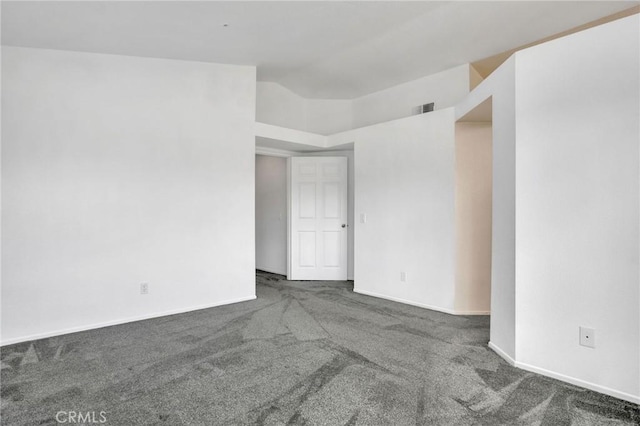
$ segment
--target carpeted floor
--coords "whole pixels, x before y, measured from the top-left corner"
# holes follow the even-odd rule
[[[639,406],[513,368],[487,348],[489,318],[453,316],[352,293],[351,282],[290,282],[277,275],[258,272],[258,300],[20,344],[2,348],[2,425],[56,425],[57,419],[69,422],[69,412],[78,412],[94,421],[109,425],[417,425],[575,425],[640,424]]]

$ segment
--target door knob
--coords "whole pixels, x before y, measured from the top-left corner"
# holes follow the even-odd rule
[[[341,226],[342,228],[346,228],[348,226],[346,224],[342,224]]]

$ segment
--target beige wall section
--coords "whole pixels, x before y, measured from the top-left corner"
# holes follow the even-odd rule
[[[455,153],[456,157],[455,171],[456,239],[456,281],[455,310],[462,312],[490,311],[491,287],[491,243],[492,219],[492,123],[456,123]]]
[[[469,89],[470,91],[474,89],[485,79],[472,64],[469,64]]]

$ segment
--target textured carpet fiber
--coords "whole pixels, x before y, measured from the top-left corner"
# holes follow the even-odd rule
[[[3,347],[1,353],[2,425],[54,425],[74,411],[106,425],[225,425],[248,424],[283,425],[577,425],[640,424],[639,406],[511,367],[487,348],[489,318],[454,316],[354,294],[350,282],[290,282],[277,275],[259,272],[258,277],[258,300]]]

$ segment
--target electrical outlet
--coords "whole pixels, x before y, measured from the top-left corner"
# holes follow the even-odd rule
[[[367,217],[366,213],[362,213],[360,216],[360,222],[364,224],[367,222]]]
[[[579,327],[580,333],[580,337],[579,341],[580,345],[586,347],[595,348],[595,330],[591,328]]]
[[[147,283],[141,283],[140,286],[140,294],[145,295],[149,293],[149,284]]]
[[[407,277],[406,272],[401,272],[400,275],[400,281],[402,282],[406,282]]]

